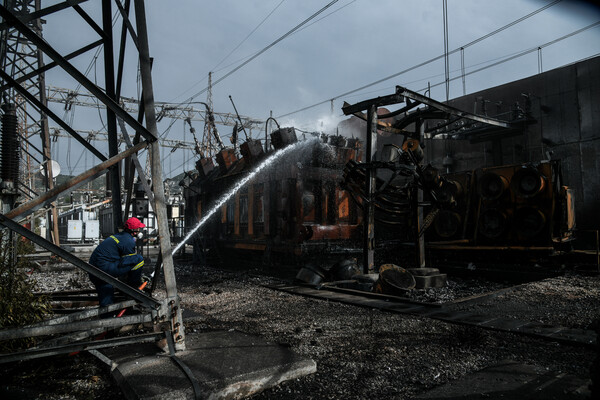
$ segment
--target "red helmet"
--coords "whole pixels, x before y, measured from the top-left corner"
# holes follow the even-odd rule
[[[125,223],[125,229],[130,230],[136,230],[142,228],[144,228],[146,225],[141,222],[138,218],[133,217],[128,219]]]

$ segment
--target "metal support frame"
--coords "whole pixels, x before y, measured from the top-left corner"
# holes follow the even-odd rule
[[[155,140],[150,146],[151,169],[154,186],[154,208],[157,221],[159,235],[167,297],[172,307],[172,325],[179,327],[179,331],[174,338],[177,349],[185,349],[183,322],[177,292],[167,214],[164,187],[160,162],[160,153],[159,144]],[[153,89],[145,13],[145,5],[143,0],[134,0],[134,6],[136,17],[136,25],[138,33],[138,39],[141,75],[143,99],[145,110],[146,123],[150,131],[156,137],[158,132],[154,110],[154,104]]]
[[[104,58],[105,88],[107,97],[113,102],[117,102],[115,90],[114,62],[113,49],[112,20],[112,0],[102,0],[102,26],[104,37]],[[123,218],[121,206],[121,176],[118,163],[110,167],[109,173],[113,203],[113,231],[116,232],[123,222]],[[109,156],[112,157],[119,153],[116,114],[109,106],[106,110]]]
[[[373,272],[374,266],[374,213],[373,200],[375,192],[376,166],[372,157],[376,150],[377,128],[393,133],[406,135],[410,133],[401,130],[410,123],[415,122],[417,128],[413,136],[421,141],[424,131],[424,119],[449,119],[449,116],[454,116],[455,121],[463,118],[508,130],[515,129],[515,125],[509,122],[500,120],[463,111],[397,85],[395,93],[363,101],[352,105],[345,102],[342,110],[345,115],[354,115],[367,121],[365,156],[365,170],[366,176],[363,203],[363,268],[365,273]],[[423,223],[423,210],[420,204],[423,198],[423,188],[415,188],[414,197],[416,207],[412,207],[415,214],[416,236],[415,241],[417,266],[421,267],[425,266],[425,245],[423,236],[419,233]],[[421,104],[426,105],[425,109],[416,109],[400,123],[394,124],[386,124],[378,123],[377,108],[383,106],[402,103],[407,104],[398,110],[380,117],[387,118],[401,114]],[[418,160],[414,159],[414,162],[419,172]],[[363,111],[367,110],[366,119]]]
[[[88,273],[112,285],[127,295],[147,306],[153,308],[159,308],[160,302],[149,297],[140,291],[122,282],[103,271],[80,259],[69,252],[59,247],[37,235],[19,224],[8,218],[4,215],[0,214],[0,223],[15,232],[30,240],[36,244],[55,254]]]
[[[0,5],[0,15],[9,25],[14,27],[24,36],[39,48],[59,66],[67,72],[107,107],[143,136],[147,140],[154,141],[158,138],[152,134],[134,118],[121,108],[119,104],[117,103],[99,87],[88,79],[85,75],[78,70],[62,56],[34,32],[3,6]]]
[[[131,344],[154,342],[164,338],[168,332],[157,332],[148,334],[138,335],[119,338],[107,339],[100,341],[93,341],[81,343],[69,344],[46,349],[36,349],[23,352],[0,355],[0,363],[4,363],[16,361],[20,361],[75,352],[106,348]]]
[[[365,172],[366,173],[365,186],[365,193],[366,197],[363,208],[364,221],[363,222],[363,269],[364,273],[370,273],[375,272],[374,258],[375,244],[375,208],[373,204],[376,185],[376,168],[367,168]],[[377,147],[377,105],[372,105],[368,108],[367,119],[366,146],[365,149],[365,163],[371,164]]]
[[[159,122],[162,118],[173,119],[197,121],[204,124],[210,123],[210,116],[207,112],[203,102],[193,102],[188,105],[182,105],[174,103],[155,101],[155,113]],[[90,93],[83,91],[74,91],[69,89],[47,85],[48,97],[48,101],[61,104],[85,107],[104,108],[103,104],[99,105],[95,103],[95,97]],[[232,127],[237,123],[239,124],[237,116],[233,113],[213,112],[212,113],[215,125],[231,126]],[[141,105],[138,99],[129,97],[121,96],[120,101],[124,110],[135,115],[143,105]],[[265,120],[257,119],[242,115],[240,115],[245,128],[251,130],[259,130],[264,129]],[[203,107],[196,107],[197,103]]]
[[[29,43],[36,50],[40,60],[43,54],[53,61],[46,65],[30,63],[28,69],[18,68],[0,70],[0,87],[3,91],[12,89],[43,116],[49,116],[69,134],[80,142],[84,148],[100,160],[100,164],[61,185],[51,188],[18,207],[0,215],[0,225],[15,232],[86,272],[112,285],[131,299],[108,307],[85,310],[19,329],[0,331],[0,340],[19,337],[66,333],[66,335],[46,341],[41,348],[16,354],[0,355],[0,363],[64,353],[160,339],[171,334],[177,349],[185,349],[183,323],[175,279],[164,195],[164,189],[155,114],[144,4],[142,0],[134,0],[137,33],[129,19],[130,0],[125,0],[125,6],[118,0],[102,0],[102,24],[98,24],[78,5],[83,1],[71,0],[43,9],[39,5],[39,0],[35,0],[37,8],[33,11],[29,9],[16,12],[0,4],[0,34],[6,34],[2,30],[14,32],[17,41]],[[40,208],[49,206],[53,200],[102,175],[112,168],[115,215],[115,223],[121,223],[120,174],[115,164],[127,157],[135,158],[136,152],[149,147],[154,193],[148,187],[157,217],[167,294],[167,300],[159,301],[105,273],[21,225],[18,220]],[[47,70],[58,67],[65,71],[104,105],[108,119],[109,157],[105,156],[46,106],[44,85],[40,86],[41,93],[31,93],[31,85],[25,85],[24,81],[40,78]],[[100,40],[64,56],[60,54],[41,37],[41,29],[34,31],[31,27],[37,18],[72,7],[100,36]],[[125,32],[131,36],[139,52],[144,99],[137,119],[130,115],[119,103],[124,61]],[[168,332],[75,344],[65,343],[90,337],[105,329],[150,321],[162,321],[171,324]],[[105,88],[99,88],[68,61],[97,46],[101,43],[104,47]],[[112,1],[116,2],[123,21],[121,44],[115,83],[115,65],[112,35]],[[120,318],[83,321],[109,311],[135,304],[142,305],[142,314]],[[146,141],[128,141],[126,150],[120,152],[116,121],[120,123],[123,134],[127,135],[125,125],[129,125],[135,132],[137,140],[141,135]],[[47,122],[41,132],[44,159],[49,160],[50,138]],[[137,168],[138,174],[146,179],[138,163]],[[27,144],[32,136],[24,135]],[[145,116],[147,128],[141,123]],[[26,108],[23,115],[30,115]]]
[[[148,322],[152,321],[151,314],[138,314],[140,315],[126,316],[119,318],[113,318],[90,321],[78,321],[66,323],[15,329],[5,330],[0,331],[0,340],[14,339],[21,337],[31,337],[55,334],[69,332],[94,328],[114,328],[132,324]]]
[[[13,218],[22,217],[31,213],[37,209],[54,200],[60,195],[67,194],[86,183],[106,173],[106,169],[114,165],[123,159],[148,146],[146,142],[142,142],[109,159],[104,162],[60,185],[51,190],[12,210],[6,214],[6,218]]]

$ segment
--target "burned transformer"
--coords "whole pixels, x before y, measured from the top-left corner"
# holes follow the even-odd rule
[[[431,147],[439,142],[461,138],[474,132],[494,138],[516,136],[527,126],[536,122],[527,114],[515,114],[516,119],[506,120],[465,112],[398,86],[394,94],[343,106],[342,111],[363,123],[361,136],[340,128],[343,135],[307,134],[303,134],[306,145],[286,155],[284,161],[254,177],[245,185],[231,192],[231,188],[272,154],[299,141],[295,128],[280,128],[271,135],[271,149],[265,151],[258,140],[249,139],[240,146],[241,158],[232,148],[222,148],[215,156],[216,164],[209,158],[199,159],[197,176],[183,189],[186,203],[186,227],[188,231],[207,215],[213,216],[192,238],[198,262],[206,262],[206,257],[216,257],[220,261],[246,268],[251,265],[305,266],[312,264],[328,271],[353,259],[357,270],[366,274],[379,271],[378,265],[389,262],[411,268],[425,268],[425,254],[429,259],[437,251],[450,251],[456,260],[461,252],[472,257],[474,251],[537,250],[551,252],[571,240],[574,228],[573,191],[563,184],[560,160],[546,160],[472,168],[465,171],[451,172],[452,157],[444,158],[445,174],[433,166],[424,151],[426,140]],[[220,210],[210,210],[228,190],[232,197],[219,205]],[[399,110],[391,112],[381,106],[405,103]],[[491,259],[489,253],[482,254],[484,260]],[[445,262],[442,257],[433,262]]]
[[[340,187],[344,166],[350,161],[360,162],[361,142],[357,139],[308,133],[300,140],[307,143],[285,156],[285,160],[257,175],[230,197],[210,219],[206,225],[193,236],[194,252],[198,262],[206,261],[206,257],[215,257],[230,264],[242,262],[244,266],[273,264],[295,266],[312,257],[328,258],[355,251],[360,234],[361,218],[360,211],[348,192]],[[250,139],[240,146],[241,158],[232,148],[225,148],[216,154],[216,167],[208,157],[198,161],[198,173],[194,180],[184,187],[185,202],[190,205],[186,211],[186,227],[194,227],[211,209],[220,197],[257,166],[270,154],[298,142],[296,130],[292,127],[279,129],[271,134],[272,150],[266,154],[259,141]]]

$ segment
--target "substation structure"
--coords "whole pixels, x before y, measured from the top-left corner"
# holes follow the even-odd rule
[[[24,352],[0,355],[2,363],[86,350],[93,352],[101,348],[166,339],[172,354],[177,350],[185,348],[185,337],[174,273],[158,138],[144,0],[102,1],[100,16],[89,15],[80,5],[81,1],[64,1],[42,9],[40,0],[3,2],[0,6],[1,58],[3,68],[0,72],[2,99],[2,168],[0,224],[14,237],[20,235],[76,267],[114,286],[124,297],[124,301],[105,307],[92,307],[26,327],[0,330],[0,340],[38,336],[42,340],[37,346]],[[155,266],[154,277],[164,276],[167,296],[161,301],[114,278],[60,247],[57,214],[55,203],[59,196],[65,196],[96,178],[107,175],[111,181],[112,232],[116,231],[127,217],[133,200],[132,189],[136,173],[155,215],[160,248],[159,261]],[[44,73],[51,69],[60,69],[88,91],[105,108],[109,154],[105,155],[47,107]],[[98,163],[93,167],[59,186],[53,186],[48,117],[82,145]],[[42,38],[42,18],[55,13],[68,13],[79,16],[98,36],[97,40],[68,54],[61,54]],[[125,45],[129,41],[133,43],[130,50],[137,52],[143,92],[137,118],[132,117],[120,104],[120,93],[124,75]],[[105,88],[101,88],[76,68],[72,62],[81,55],[102,45],[103,51]],[[45,166],[46,190],[36,193],[19,172],[19,150]],[[132,324],[143,324],[149,332],[126,337],[91,340],[105,330]],[[27,223],[36,210],[46,210],[53,225],[48,238],[38,235]],[[119,310],[134,306],[139,313],[118,318],[98,319],[101,314]],[[135,154],[147,150],[150,158],[150,176],[142,169]],[[119,15],[121,37],[113,37],[113,13]],[[122,201],[120,181],[125,180],[125,213],[121,207]],[[123,159],[126,165],[124,177],[117,166]],[[131,129],[135,134],[132,141],[126,129]],[[121,141],[126,145],[124,149],[118,148]]]
[[[211,255],[229,264],[252,263],[270,268],[301,267],[299,277],[310,283],[318,283],[337,270],[352,270],[356,273],[368,274],[377,273],[381,264],[393,263],[413,268],[425,268],[425,247],[436,245],[457,250],[501,251],[505,249],[550,252],[571,240],[575,223],[573,193],[563,182],[560,160],[537,160],[524,163],[475,168],[460,172],[447,172],[424,162],[426,140],[438,135],[449,141],[466,135],[495,133],[506,136],[521,132],[536,121],[528,112],[512,113],[503,119],[467,112],[398,86],[395,93],[343,107],[344,114],[352,116],[353,124],[339,124],[337,135],[314,134],[321,139],[308,150],[289,155],[284,165],[257,176],[237,193],[212,217],[207,227],[193,237],[194,251],[198,262],[215,262]],[[263,149],[257,141],[249,140],[241,146],[241,158],[231,149],[223,149],[216,155],[216,164],[210,159],[199,160],[196,178],[184,185],[186,226],[194,226],[222,194],[263,159],[267,153],[303,139],[293,127],[279,129],[271,134],[269,146]],[[345,273],[337,279],[350,279],[353,275]],[[384,106],[400,107],[391,113]],[[350,129],[353,125],[360,125],[360,131]]]

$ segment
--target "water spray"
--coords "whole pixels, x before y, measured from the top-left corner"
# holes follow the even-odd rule
[[[239,181],[236,185],[223,195],[219,199],[215,205],[208,212],[198,223],[183,239],[173,250],[174,254],[201,228],[212,215],[246,184],[258,174],[265,169],[287,154],[293,151],[318,141],[318,138],[310,138],[309,140],[292,144],[276,152],[266,159],[259,165],[248,175]]]

